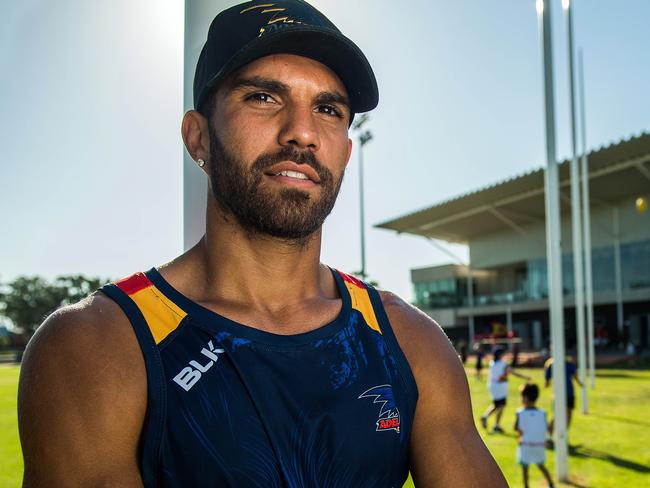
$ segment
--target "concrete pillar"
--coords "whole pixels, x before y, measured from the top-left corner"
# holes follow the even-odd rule
[[[193,82],[196,65],[201,49],[207,37],[207,32],[211,22],[217,13],[238,3],[237,1],[211,0],[186,0],[185,5],[184,71],[184,107],[186,111],[193,108]],[[203,171],[199,169],[186,150],[183,150],[183,228],[184,236],[183,243],[185,251],[195,245],[203,235],[205,230],[205,213],[207,189],[207,180]]]
[[[621,253],[620,247],[621,247],[620,239],[621,235],[619,213],[618,207],[613,207],[613,224],[614,246],[615,276],[616,304],[618,333],[620,338],[623,331],[624,319],[623,301],[622,292],[622,276]]]
[[[543,343],[542,328],[542,322],[538,320],[534,320],[532,324],[533,332],[533,348],[536,350],[541,350],[544,345]]]
[[[508,306],[506,310],[506,325],[509,338],[510,337],[513,330],[512,315],[512,311],[510,306]],[[512,351],[512,343],[508,343],[508,349]]]
[[[468,264],[467,269],[468,273],[467,280],[468,305],[470,310],[469,317],[469,330],[468,347],[470,351],[473,350],[474,342],[475,331],[474,306],[473,279],[471,265],[472,264]]]
[[[641,316],[637,315],[629,317],[629,341],[636,345],[636,344],[640,344],[641,338]]]

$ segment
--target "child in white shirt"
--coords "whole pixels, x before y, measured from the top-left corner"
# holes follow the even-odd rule
[[[550,487],[555,487],[549,472],[545,466],[545,436],[547,429],[546,413],[534,405],[539,395],[538,385],[529,383],[520,387],[521,401],[523,406],[516,411],[516,419],[514,428],[518,433],[517,461],[522,466],[524,486],[528,488],[528,466],[535,463],[544,475]]]
[[[486,430],[488,427],[488,418],[494,413],[496,418],[493,430],[496,433],[503,433],[500,423],[504,408],[505,408],[508,394],[508,376],[511,375],[530,381],[530,377],[520,374],[510,367],[506,363],[502,358],[504,352],[504,348],[498,347],[493,352],[493,360],[489,362],[488,383],[488,389],[493,402],[486,410],[480,418],[481,424]]]

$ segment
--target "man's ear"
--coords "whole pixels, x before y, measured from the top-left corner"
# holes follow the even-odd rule
[[[181,133],[186,148],[191,157],[197,162],[204,172],[208,173],[210,150],[210,143],[207,119],[196,110],[190,110],[184,114],[181,126]],[[200,164],[200,160],[206,163],[204,165]]]
[[[348,151],[346,163],[346,168],[348,164],[349,164],[352,152],[353,147],[353,143],[352,139],[349,138],[348,141]]]

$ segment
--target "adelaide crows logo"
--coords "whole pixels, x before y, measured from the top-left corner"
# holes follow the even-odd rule
[[[376,431],[384,431],[395,430],[398,434],[400,431],[400,416],[394,399],[391,385],[379,385],[367,390],[358,397],[358,399],[365,398],[373,398],[373,404],[380,404],[379,417],[376,423]]]

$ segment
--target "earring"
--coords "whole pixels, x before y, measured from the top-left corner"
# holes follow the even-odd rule
[[[203,167],[205,165],[205,161],[204,160],[199,158],[197,161],[197,163],[199,167]]]

